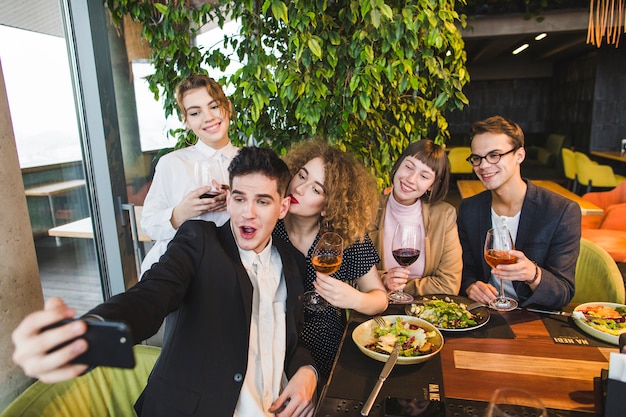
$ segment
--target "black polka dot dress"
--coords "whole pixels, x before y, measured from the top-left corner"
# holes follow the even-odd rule
[[[329,376],[346,324],[346,317],[345,310],[330,306],[323,311],[315,312],[304,308],[305,321],[302,336],[316,363],[317,370],[325,379]],[[370,238],[366,236],[364,241],[355,243],[345,250],[342,262],[339,270],[331,276],[354,285],[357,278],[364,275],[381,260]],[[307,273],[304,284],[305,292],[314,290],[313,282],[316,278],[315,271],[311,263],[311,252],[321,237],[318,233],[306,256],[307,266]],[[283,221],[279,220],[274,231],[274,236],[290,242]]]

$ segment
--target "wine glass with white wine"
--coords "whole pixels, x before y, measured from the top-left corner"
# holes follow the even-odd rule
[[[542,401],[533,394],[525,390],[514,388],[506,388],[500,388],[495,390],[491,397],[489,404],[485,413],[485,417],[548,417],[547,411]]]
[[[485,241],[484,250],[484,256],[487,263],[490,267],[495,269],[498,265],[505,264],[512,264],[517,262],[517,258],[509,253],[514,249],[513,240],[507,228],[494,228],[488,230]],[[514,309],[519,305],[515,299],[505,296],[503,279],[500,279],[500,288],[499,295],[489,303],[490,307],[500,311],[509,311]]]
[[[320,238],[312,252],[311,257],[311,262],[314,269],[321,273],[329,275],[337,272],[341,264],[343,256],[343,239],[339,234],[332,232],[326,232]],[[319,294],[314,290],[303,293],[303,303],[306,308],[315,311],[319,311],[327,308],[330,304]]]

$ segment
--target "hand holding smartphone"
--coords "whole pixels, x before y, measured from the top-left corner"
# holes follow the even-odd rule
[[[88,344],[88,350],[71,361],[71,363],[80,364],[85,364],[91,366],[104,366],[124,368],[134,368],[135,362],[132,337],[126,324],[121,322],[84,320],[87,324],[87,330],[85,334],[79,337],[87,340]],[[68,323],[77,319],[68,319],[53,324],[42,329],[42,332]],[[79,338],[77,338],[61,344],[52,349],[52,351],[59,349]]]

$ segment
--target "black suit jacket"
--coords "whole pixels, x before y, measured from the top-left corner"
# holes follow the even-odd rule
[[[527,188],[521,212],[515,246],[531,260],[536,262],[542,271],[542,278],[534,293],[525,282],[514,281],[513,285],[522,305],[536,304],[549,308],[559,309],[568,304],[574,294],[575,272],[580,248],[581,228],[581,211],[577,203],[525,180]],[[491,269],[485,261],[483,252],[486,233],[491,227],[491,191],[485,191],[475,196],[461,201],[457,222],[463,253],[463,268],[461,294],[466,295],[467,288],[478,280],[489,282]]]
[[[121,320],[128,323],[136,341],[141,341],[156,333],[167,315],[163,348],[145,389],[135,406],[140,416],[225,416],[233,414],[246,373],[253,288],[239,255],[229,221],[221,228],[209,221],[187,221],[182,225],[159,262],[152,267],[138,284],[94,309],[89,314],[97,314],[109,320]],[[288,294],[286,305],[286,347],[285,370],[289,378],[302,366],[315,363],[299,338],[302,321],[301,306],[298,297],[302,294],[305,269],[304,256],[280,239],[272,239],[281,256]]]

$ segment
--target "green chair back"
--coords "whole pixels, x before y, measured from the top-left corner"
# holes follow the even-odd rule
[[[160,348],[152,346],[138,345],[134,347],[136,362],[135,368],[129,369],[98,367],[85,375],[64,382],[53,384],[47,384],[37,381],[16,398],[2,413],[0,417],[75,417],[79,416],[100,417],[128,417],[136,416],[133,406],[146,385],[147,379],[160,353]]]
[[[589,302],[611,302],[623,304],[625,300],[625,291],[624,282],[620,271],[612,257],[602,248],[593,242],[584,238],[581,238],[580,252],[576,267],[575,280],[575,292],[572,302],[577,304]]]

